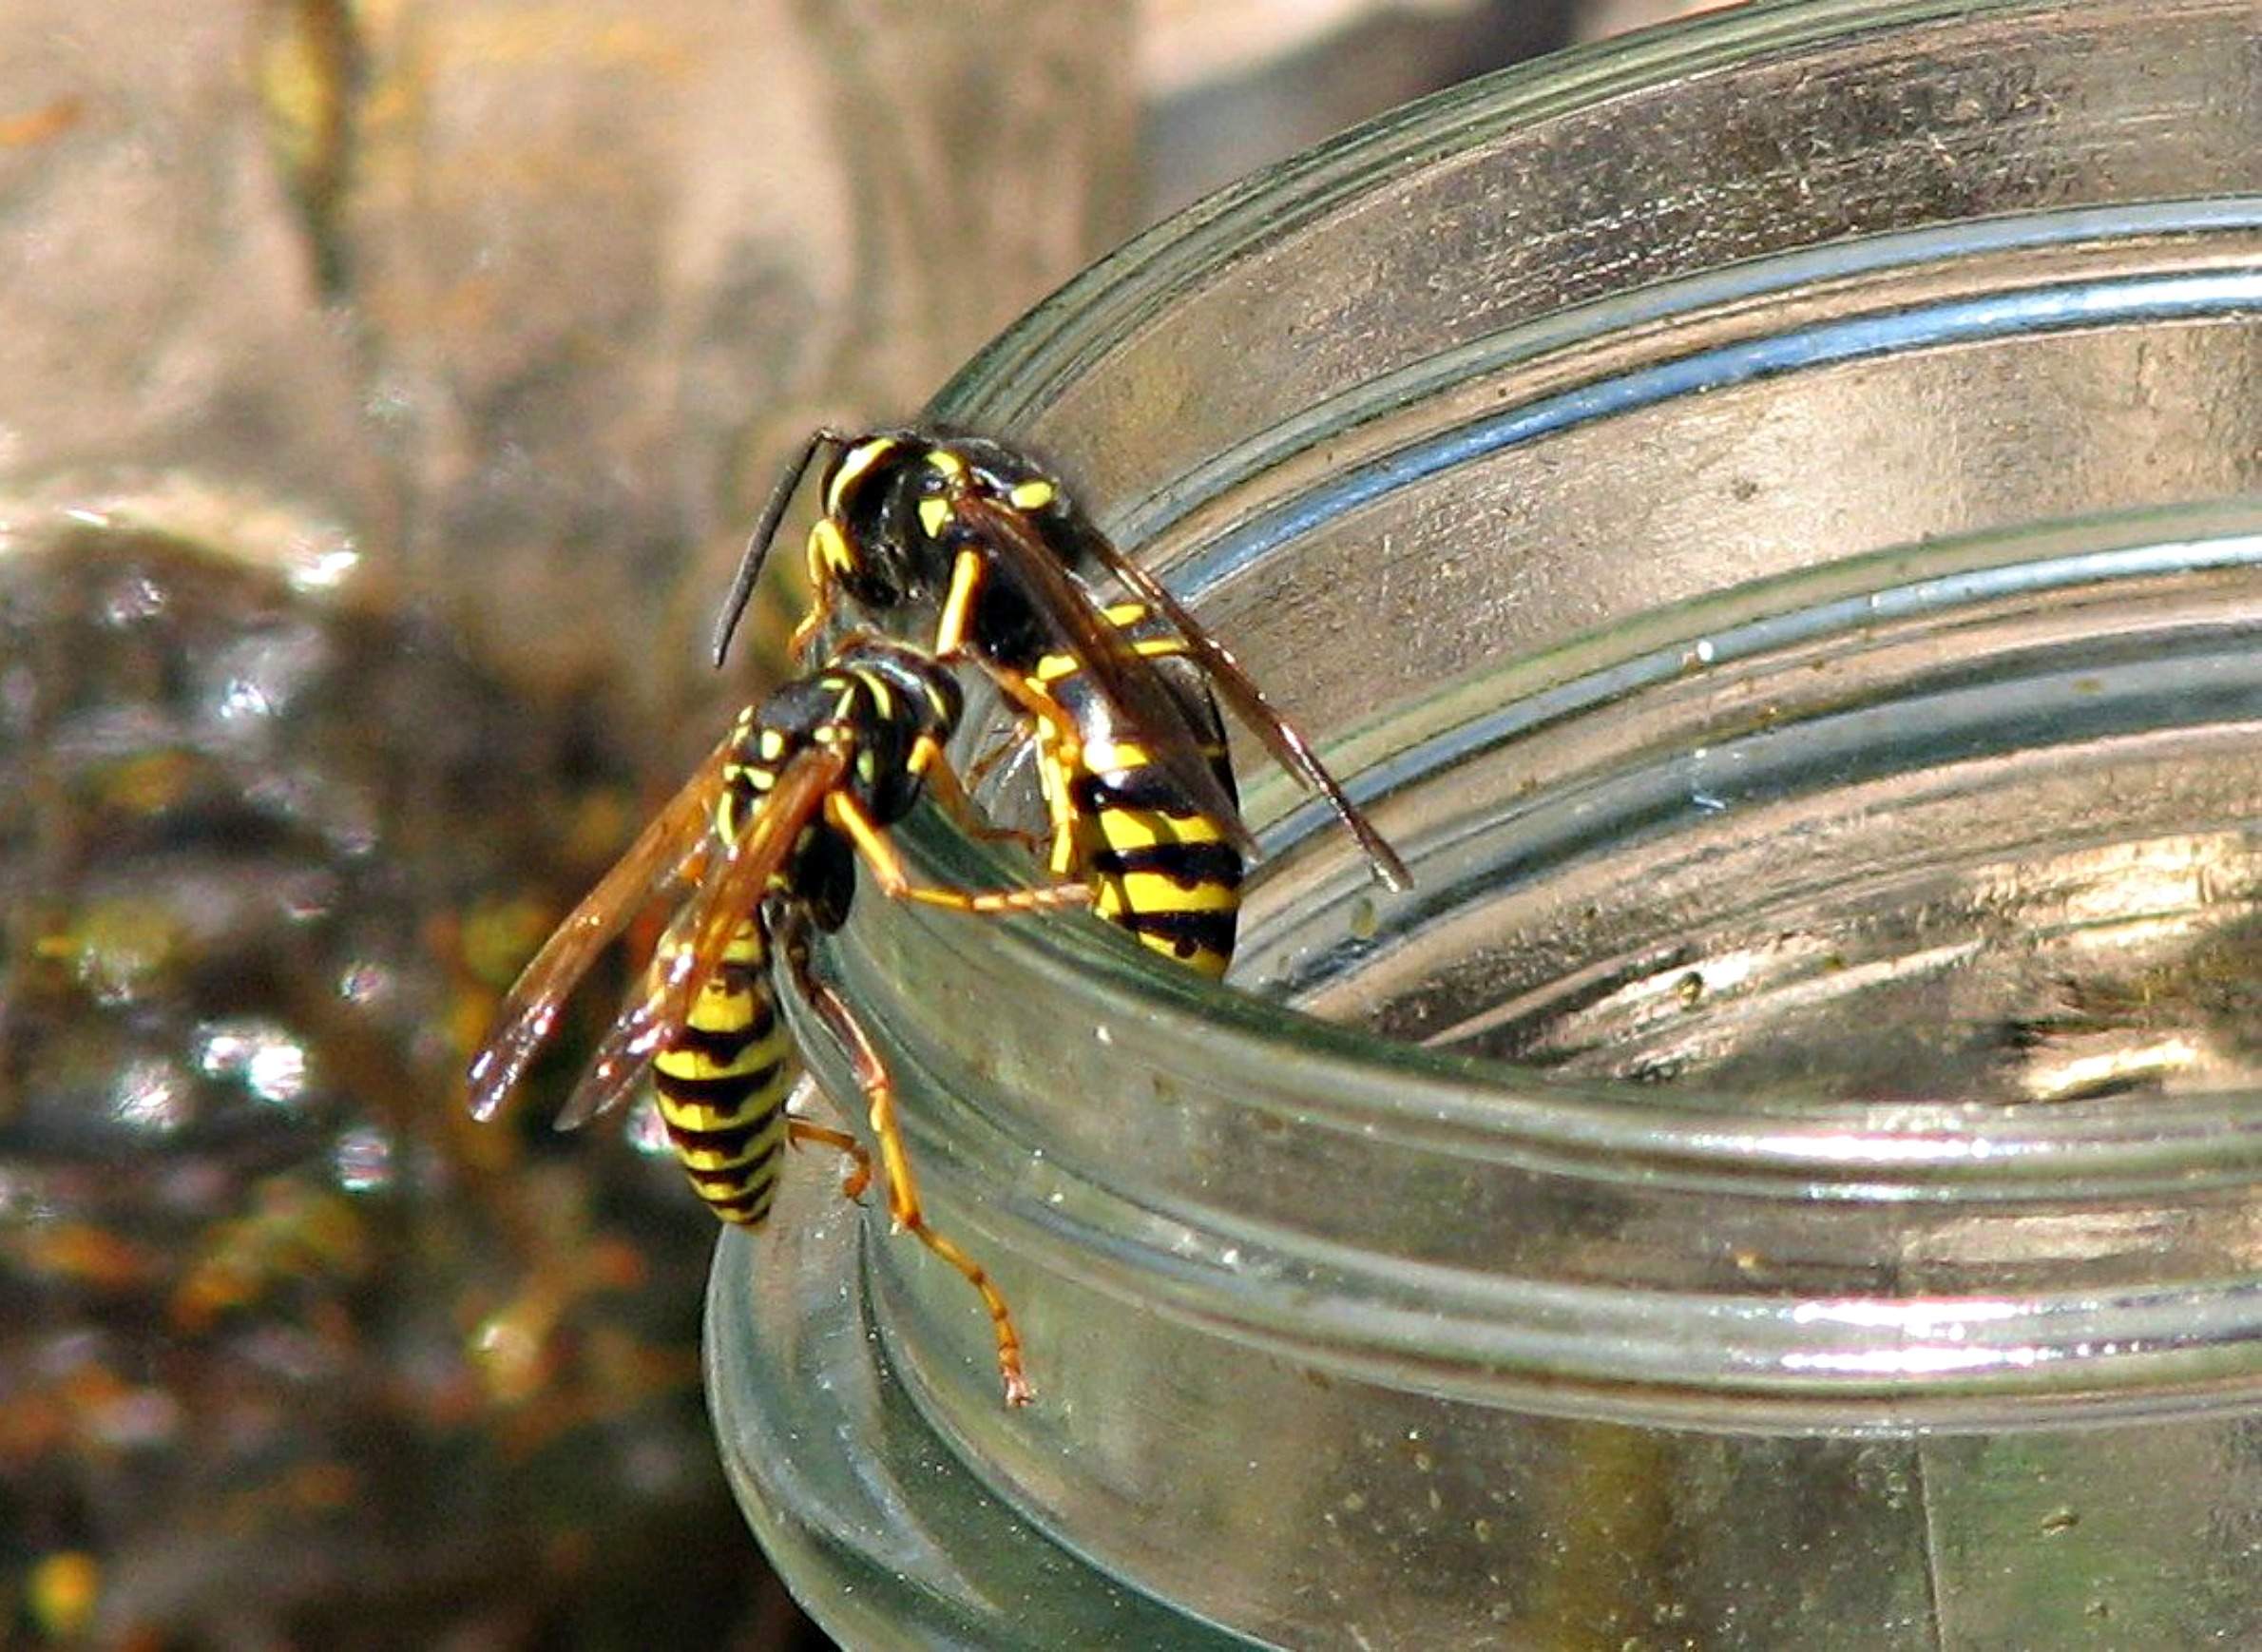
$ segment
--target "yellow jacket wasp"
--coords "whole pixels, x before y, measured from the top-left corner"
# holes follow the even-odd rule
[[[912,884],[886,833],[927,791],[958,807],[965,794],[942,749],[960,715],[961,694],[950,674],[928,655],[872,636],[847,640],[822,669],[789,683],[739,717],[725,739],[523,970],[469,1070],[470,1109],[481,1120],[494,1115],[551,1030],[564,1001],[601,952],[655,895],[690,891],[557,1122],[571,1129],[622,1103],[652,1066],[663,1122],[693,1184],[721,1220],[754,1227],[768,1215],[787,1141],[821,1141],[856,1161],[847,1191],[860,1192],[870,1168],[853,1138],[787,1116],[783,1104],[799,1063],[778,1013],[772,971],[783,971],[847,1051],[864,1094],[892,1220],[962,1274],[980,1295],[993,1324],[1007,1401],[1027,1399],[1018,1337],[1005,1301],[979,1264],[926,1221],[908,1160],[887,1067],[846,1003],[809,969],[810,931],[834,929],[846,918],[859,858],[889,895],[976,913],[1005,913],[1087,903],[1091,892],[1078,883],[977,893]]]
[[[1085,743],[1136,744],[1150,785],[1168,792],[1188,816],[1213,822],[1241,854],[1256,848],[1214,756],[1205,686],[1215,686],[1285,767],[1323,797],[1359,843],[1377,877],[1392,889],[1411,886],[1407,867],[1229,651],[1140,565],[1114,547],[1056,480],[1027,459],[987,439],[909,428],[859,436],[820,429],[781,478],[757,522],[716,629],[713,653],[719,663],[789,507],[820,452],[831,451],[805,552],[814,605],[795,635],[797,647],[823,628],[841,591],[872,614],[934,610],[933,655],[974,658],[1038,727],[1048,794],[1068,795],[1086,764]],[[1143,643],[1111,622],[1087,583],[1108,575],[1122,583],[1150,624]],[[1073,661],[1081,674],[1080,711],[1062,705],[1037,673],[1045,659]],[[1150,644],[1160,629],[1174,635],[1193,672],[1169,678]],[[1063,819],[1056,804],[1056,868]]]

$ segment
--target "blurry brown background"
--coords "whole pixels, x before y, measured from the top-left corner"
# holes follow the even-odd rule
[[[155,1647],[815,1645],[759,1561],[715,1470],[697,1390],[697,1314],[712,1232],[647,1127],[556,1139],[546,1119],[617,981],[604,982],[511,1118],[481,1130],[463,1120],[454,1075],[517,967],[760,676],[707,674],[699,642],[776,463],[813,424],[900,417],[998,327],[1141,222],[1385,106],[1516,58],[1692,6],[1557,0],[982,0],[928,8],[883,0],[126,0],[109,7],[16,0],[0,16],[0,1620],[9,1644]],[[784,598],[769,598],[751,658],[775,663]]]

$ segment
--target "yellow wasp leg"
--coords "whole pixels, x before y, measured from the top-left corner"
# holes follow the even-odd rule
[[[985,841],[1008,841],[1018,843],[1034,855],[1044,847],[1036,835],[1017,829],[1001,827],[989,822],[968,794],[968,785],[942,756],[939,743],[925,736],[921,743],[929,749],[924,758],[915,750],[911,761],[912,770],[923,775],[926,792],[970,836]]]
[[[983,558],[972,550],[961,550],[954,559],[951,580],[940,610],[934,650],[937,655],[954,656],[964,651],[970,614],[985,573]]]
[[[1083,740],[1070,713],[1022,672],[984,661],[982,666],[998,687],[1039,725],[1041,740],[1048,735],[1054,756],[1064,768],[1072,771],[1083,765]]]
[[[1093,897],[1088,886],[1079,883],[1057,883],[1031,888],[974,893],[913,884],[891,842],[851,794],[836,790],[827,796],[825,809],[828,821],[848,836],[888,895],[961,912],[990,914],[1087,905]]]
[[[996,766],[1006,759],[1023,741],[1031,738],[1037,731],[1034,720],[1026,717],[1018,720],[1014,728],[968,765],[963,778],[964,785],[969,790],[982,784]]]
[[[942,605],[934,641],[934,655],[947,661],[971,658],[1023,711],[1051,730],[1063,761],[1072,767],[1081,760],[1081,739],[1071,717],[1022,672],[997,663],[975,652],[968,645],[968,626],[987,568],[982,557],[972,550],[961,550],[954,561],[951,581]]]
[[[796,1146],[811,1143],[834,1148],[851,1160],[851,1166],[841,1184],[842,1197],[852,1201],[858,1200],[870,1183],[872,1169],[870,1156],[854,1137],[846,1132],[790,1117],[787,1121],[788,1141]]]
[[[982,1300],[993,1326],[997,1361],[1008,1405],[1026,1404],[1034,1394],[1025,1375],[1020,1338],[1006,1300],[984,1268],[949,1239],[928,1224],[911,1169],[897,1112],[892,1080],[880,1057],[844,1001],[829,987],[803,972],[799,986],[847,1051],[867,1102],[870,1127],[878,1145],[891,1216],[897,1232],[909,1232],[969,1282]]]

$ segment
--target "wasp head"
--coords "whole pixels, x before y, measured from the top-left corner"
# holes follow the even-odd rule
[[[883,610],[933,596],[949,579],[949,552],[945,543],[955,472],[949,449],[911,432],[884,432],[860,438],[845,447],[825,478],[822,513],[812,528],[811,558],[852,598],[869,609]]]

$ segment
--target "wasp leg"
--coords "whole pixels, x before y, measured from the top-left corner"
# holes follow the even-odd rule
[[[934,651],[938,657],[955,658],[968,650],[967,637],[974,603],[987,570],[983,557],[971,549],[962,549],[954,559],[950,583],[939,610]]]
[[[845,1156],[852,1163],[841,1183],[842,1198],[858,1201],[870,1183],[872,1167],[870,1156],[857,1140],[847,1132],[789,1117],[787,1126],[789,1143],[796,1146],[811,1143],[834,1148]]]
[[[1055,876],[1064,874],[1075,862],[1075,814],[1066,778],[1079,772],[1084,760],[1083,737],[1070,713],[1026,675],[979,656],[972,656],[976,663],[1025,714],[1033,725],[1041,756],[1040,771],[1052,833],[1048,867]],[[1043,846],[1032,845],[1032,852],[1046,859]]]
[[[978,662],[985,674],[1037,724],[1041,741],[1048,738],[1054,757],[1064,769],[1074,771],[1083,763],[1083,737],[1070,713],[1024,673],[985,660]]]
[[[971,660],[1025,713],[1051,730],[1064,761],[1073,766],[1081,760],[1081,740],[1073,720],[1052,698],[1034,686],[1023,672],[996,663],[968,642],[969,620],[987,570],[983,556],[971,550],[962,550],[954,560],[950,583],[941,606],[934,641],[935,657],[948,661]]]
[[[1051,836],[1048,855],[1045,857],[1048,871],[1056,877],[1064,875],[1074,869],[1078,856],[1078,819],[1073,789],[1075,770],[1062,760],[1049,728],[1039,730],[1039,786],[1050,825]]]
[[[978,1294],[992,1322],[997,1360],[1007,1405],[1025,1405],[1034,1394],[1025,1375],[1020,1338],[1004,1297],[980,1264],[927,1221],[910,1165],[896,1108],[893,1082],[878,1053],[845,1003],[834,989],[814,977],[803,959],[794,967],[796,985],[848,1052],[858,1084],[866,1098],[870,1127],[877,1144],[891,1217],[896,1231],[909,1233],[962,1276]]]
[[[926,791],[968,835],[985,841],[1015,842],[1035,855],[1045,846],[1039,835],[1022,830],[998,826],[988,821],[969,794],[970,781],[962,778],[942,757],[938,746],[932,761],[923,771]],[[994,762],[996,755],[1011,748],[1011,740],[984,757],[983,762]]]
[[[1088,905],[1094,893],[1086,884],[1068,882],[1001,891],[970,892],[914,884],[885,834],[850,793],[836,790],[828,795],[825,805],[827,820],[848,836],[888,895],[966,912],[994,914]]]
[[[962,778],[965,787],[970,791],[984,783],[992,770],[1014,752],[1023,741],[1031,738],[1036,732],[1035,720],[1026,717],[1018,720],[1015,727],[968,766]]]
[[[1024,676],[994,667],[990,674],[1026,704],[1042,701],[1043,713],[1033,710],[1022,719],[1013,735],[978,759],[968,772],[969,778],[958,785],[958,802],[968,809],[975,808],[967,795],[972,777],[1002,759],[1022,739],[1033,738],[1037,743],[1040,790],[1047,814],[1050,836],[968,824],[978,836],[1016,838],[1058,878],[1070,871],[1075,861],[1075,808],[1069,787],[1073,762],[1081,760],[1080,736],[1058,704]],[[954,807],[949,789],[959,778],[936,776],[929,784],[945,807]]]

